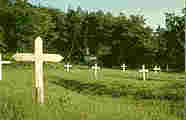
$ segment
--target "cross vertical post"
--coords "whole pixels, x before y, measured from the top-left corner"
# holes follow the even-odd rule
[[[145,71],[143,73],[143,79],[146,80],[145,75]],[[142,67],[142,70],[145,70],[145,66],[144,64]]]
[[[35,92],[37,92],[37,94],[41,97],[39,98],[41,103],[44,103],[44,85],[43,81],[44,83],[43,78],[43,61],[42,56],[43,52],[42,48],[43,50],[43,45],[41,44],[43,44],[41,39],[37,39],[36,41],[35,39],[35,52],[34,50],[35,54],[35,62],[34,67],[35,65],[34,69],[35,67],[35,74],[36,88],[39,89]]]

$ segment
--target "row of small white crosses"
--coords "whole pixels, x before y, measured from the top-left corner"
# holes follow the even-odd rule
[[[68,63],[63,66],[65,67],[67,72],[70,72],[70,68],[73,66]]]
[[[159,67],[157,67],[157,64],[153,69],[157,74],[157,71],[161,71],[161,68]],[[124,63],[121,67],[122,69],[122,71],[126,71],[126,67],[127,67]]]
[[[149,69],[145,69],[145,65],[142,65],[142,69],[141,69],[138,71],[143,73],[143,80],[146,80],[146,73],[150,72],[147,70]],[[161,70],[159,66],[159,69],[156,65],[154,69],[153,69],[156,73],[158,73],[156,72]]]
[[[69,72],[71,67],[73,66],[68,63],[63,66],[65,67],[67,72]],[[101,68],[97,66],[99,65],[95,64],[95,66],[91,66],[93,67],[91,68],[95,70],[95,75],[97,73],[97,69],[98,70]],[[159,66],[159,69],[156,65],[153,70],[156,72],[161,70]],[[124,64],[120,67],[122,67],[122,71],[126,71],[126,67],[128,67]]]
[[[65,67],[67,72],[69,72],[71,67],[73,66],[68,63],[63,66]],[[96,73],[98,69],[99,69],[101,68],[97,66],[97,64],[94,65],[96,66],[92,66],[92,69],[96,70],[95,71]],[[160,67],[155,66],[153,70],[156,72],[161,70]],[[122,67],[122,71],[126,71],[126,67],[128,67],[124,64],[120,67]]]

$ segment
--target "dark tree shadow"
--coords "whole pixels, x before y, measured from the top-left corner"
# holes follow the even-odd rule
[[[96,95],[101,96],[106,95],[110,96],[114,98],[119,98],[122,96],[133,95],[134,98],[139,99],[162,99],[173,100],[177,100],[182,99],[183,96],[178,95],[178,96],[173,95],[171,94],[167,94],[155,96],[150,92],[152,91],[140,90],[140,91],[138,90],[134,93],[130,93],[130,91],[128,87],[124,85],[118,85],[117,88],[114,88],[114,86],[110,87],[107,86],[102,84],[94,83],[86,83],[81,81],[75,80],[65,80],[64,78],[56,76],[51,76],[49,77],[53,79],[53,81],[49,81],[50,83],[63,87],[72,91],[74,91],[81,94],[86,95]],[[162,88],[163,91],[166,88]],[[175,89],[174,87],[173,89]],[[170,89],[170,86],[169,87]],[[179,87],[180,89],[180,86]]]
[[[69,89],[78,93],[84,94],[87,95],[85,94],[94,95],[100,95],[98,96],[105,95],[110,95],[115,98],[117,98],[121,96],[125,96],[127,94],[118,90],[114,90],[105,86],[106,85],[95,83],[86,83],[76,80],[66,80],[63,78],[62,78],[55,76],[49,76],[53,78],[51,79],[56,79],[52,81],[49,81],[53,84],[63,87],[67,89]]]

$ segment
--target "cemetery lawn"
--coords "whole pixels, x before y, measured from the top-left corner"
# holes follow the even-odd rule
[[[103,69],[99,76],[100,80],[93,80],[89,71],[86,66],[77,66],[70,72],[64,72],[63,65],[59,65],[55,68],[45,64],[45,75],[48,81],[48,103],[45,105],[36,106],[32,104],[32,69],[26,68],[17,68],[7,65],[3,65],[3,76],[0,82],[0,120],[183,120],[184,118],[183,112],[184,106],[184,95],[185,73],[160,73],[156,74],[150,73],[150,79],[145,81],[141,80],[137,80],[137,73],[134,69],[127,72],[122,72],[121,70],[113,69]]]

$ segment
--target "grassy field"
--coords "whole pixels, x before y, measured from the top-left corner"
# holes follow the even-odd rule
[[[184,118],[183,114],[184,104],[184,95],[185,73],[157,73],[159,74],[149,73],[150,79],[145,81],[136,79],[138,76],[136,70],[129,70],[128,72],[124,73],[116,69],[102,69],[99,75],[100,79],[96,80],[93,77],[92,73],[84,66],[77,66],[69,73],[65,72],[62,65],[55,68],[49,66],[45,67],[46,76],[48,80],[48,104],[40,106],[32,105],[32,69],[26,68],[20,68],[10,67],[5,65],[3,68],[3,79],[0,83],[0,120],[183,120]]]

